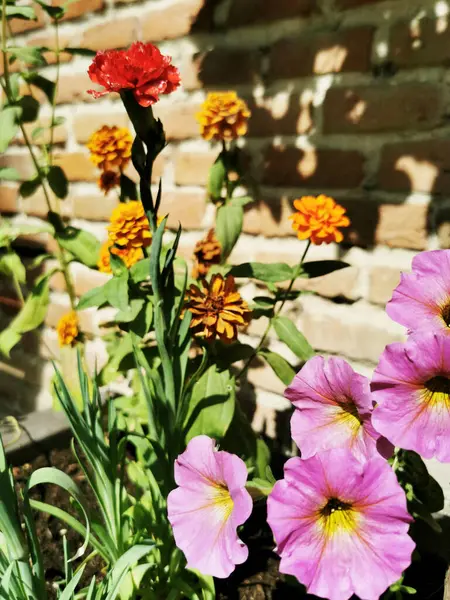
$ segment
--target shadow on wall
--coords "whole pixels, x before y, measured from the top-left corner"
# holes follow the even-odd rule
[[[336,12],[365,6],[369,10],[382,10],[384,3],[376,0],[336,0],[333,17],[321,15],[319,4],[311,0],[286,1],[234,0],[224,3],[206,0],[191,28],[200,50],[195,57],[199,81],[206,90],[236,88],[248,102],[252,112],[246,144],[253,161],[253,174],[259,185],[257,208],[249,206],[246,225],[248,233],[285,236],[290,231],[284,225],[294,198],[304,194],[328,193],[347,207],[352,223],[346,235],[346,243],[370,248],[377,244],[420,250],[427,248],[428,233],[438,233],[440,247],[450,247],[450,143],[449,110],[445,80],[447,68],[450,64],[450,30],[447,1],[440,3],[440,18],[435,2],[425,2],[419,12],[408,11],[408,20],[385,8],[382,20],[384,40],[375,36],[379,19],[373,18],[374,25],[336,27]],[[309,28],[306,21],[299,21],[299,33],[282,34],[282,19],[302,18],[315,16],[314,25]],[[200,29],[222,34],[214,48],[203,49],[203,38],[194,34]],[[240,39],[252,39],[245,46],[228,42],[238,27],[253,27],[247,36],[241,29]],[[278,41],[269,46],[266,42],[269,23]],[[260,223],[266,214],[270,216],[274,226]]]

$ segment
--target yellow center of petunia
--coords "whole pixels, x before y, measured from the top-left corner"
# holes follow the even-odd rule
[[[327,537],[330,537],[341,532],[350,532],[355,530],[357,525],[357,514],[350,503],[345,502],[335,497],[331,497],[328,501],[319,511],[319,523]]]
[[[352,431],[357,432],[362,424],[362,420],[359,414],[357,407],[353,401],[349,400],[340,404],[340,410],[337,417],[338,422],[342,424],[347,425]]]
[[[220,519],[226,521],[230,516],[233,510],[234,504],[229,491],[227,487],[216,483],[213,487],[212,496],[212,501],[216,509],[220,515]]]
[[[424,386],[425,388],[422,395],[423,400],[431,407],[445,407],[450,411],[450,379],[444,376],[436,376],[425,382]]]
[[[443,306],[441,310],[441,316],[447,327],[450,327],[450,302],[449,302]]]

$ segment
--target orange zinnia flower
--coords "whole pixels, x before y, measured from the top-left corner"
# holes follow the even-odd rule
[[[345,215],[346,209],[335,202],[335,200],[324,195],[319,195],[318,197],[310,196],[306,196],[294,201],[294,207],[299,211],[290,217],[293,221],[292,227],[297,233],[299,240],[305,240],[309,239],[314,245],[321,245],[322,243],[341,242],[343,239],[343,233],[337,228],[342,227],[347,227],[351,224],[349,218]]]
[[[77,315],[75,311],[72,311],[60,318],[57,325],[57,332],[59,344],[61,346],[66,346],[68,345],[73,346],[76,342],[79,334],[78,319]]]
[[[192,328],[195,334],[211,342],[217,337],[225,343],[231,343],[237,339],[237,328],[247,324],[252,316],[248,306],[237,291],[234,278],[229,274],[225,280],[221,274],[215,274],[209,284],[203,279],[202,284],[202,289],[192,284],[188,290],[186,307],[193,315],[190,327]]]
[[[206,276],[212,265],[220,264],[221,256],[221,245],[217,238],[213,229],[211,229],[205,237],[197,243],[194,249],[194,255],[195,261],[192,276],[196,279]]]
[[[111,243],[125,249],[136,248],[142,248],[150,245],[152,236],[144,209],[140,201],[131,201],[126,203],[121,203],[116,206],[111,215],[111,222],[108,228],[109,236]]]
[[[207,140],[232,140],[247,133],[247,122],[251,114],[246,103],[237,96],[236,92],[227,91],[229,92],[217,92],[209,93],[206,100],[203,104],[200,111],[197,115],[197,119],[200,124],[202,137]]]
[[[128,247],[123,248],[123,249],[113,246],[111,241],[107,240],[102,246],[100,252],[100,257],[97,265],[100,272],[106,273],[110,274],[112,272],[110,264],[110,252],[120,257],[128,269],[144,257],[142,248]]]
[[[130,131],[126,128],[120,128],[116,126],[109,127],[105,125],[92,134],[87,144],[87,148],[91,151],[90,159],[98,168],[104,171],[110,171],[116,168],[121,172],[128,164],[131,157],[131,151],[133,140]]]

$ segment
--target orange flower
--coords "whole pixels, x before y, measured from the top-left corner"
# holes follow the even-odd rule
[[[292,227],[297,233],[299,239],[304,240],[309,239],[314,245],[321,245],[322,243],[341,242],[343,239],[343,233],[337,228],[342,227],[347,227],[351,224],[349,218],[345,215],[346,209],[335,202],[335,200],[324,195],[319,195],[318,197],[308,196],[303,197],[294,201],[294,207],[299,211],[290,217],[293,221]]]
[[[77,314],[73,311],[72,311],[60,318],[57,325],[57,330],[59,345],[64,346],[68,345],[72,346],[76,343],[79,332],[79,326]]]
[[[107,193],[116,187],[120,186],[120,174],[116,172],[112,171],[103,171],[98,180],[98,185],[100,190],[104,191],[106,197]]]
[[[108,274],[112,272],[110,264],[110,252],[120,257],[123,261],[127,268],[129,268],[143,258],[144,256],[142,248],[128,247],[121,249],[112,245],[112,241],[108,240],[101,247],[99,260],[97,264],[99,271]]]
[[[214,265],[220,264],[221,256],[221,246],[215,234],[214,229],[211,229],[205,237],[197,243],[194,249],[194,255],[195,261],[192,276],[196,279],[206,276],[211,266]]]
[[[115,245],[128,250],[131,248],[142,248],[150,245],[152,236],[147,218],[142,205],[140,201],[129,201],[131,202],[118,204],[111,214],[110,225],[108,228],[110,242]]]
[[[237,96],[236,92],[227,91],[229,92],[217,92],[209,93],[206,100],[203,104],[201,110],[197,115],[197,119],[200,124],[202,137],[207,140],[232,140],[247,133],[247,122],[251,114],[245,102]]]
[[[130,131],[126,128],[120,128],[116,126],[110,127],[105,125],[92,134],[87,144],[91,154],[90,159],[98,168],[104,171],[110,171],[115,168],[121,171],[126,167],[130,160],[133,140]]]
[[[186,307],[193,315],[190,326],[196,335],[203,338],[207,341],[212,341],[217,337],[225,343],[231,343],[237,339],[237,327],[245,325],[249,322],[251,315],[248,305],[237,291],[234,278],[230,275],[225,279],[219,274],[215,274],[209,284],[203,279],[202,284],[202,289],[192,284],[188,290]]]

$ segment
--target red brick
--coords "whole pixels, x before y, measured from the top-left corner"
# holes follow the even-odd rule
[[[249,136],[265,136],[305,134],[310,132],[313,126],[313,99],[312,94],[307,91],[302,94],[297,93],[293,93],[288,96],[283,94],[273,97],[269,97],[256,100],[251,98],[248,102],[251,112],[251,116],[249,122]]]
[[[90,160],[88,153],[77,152],[73,153],[68,153],[55,155],[54,164],[62,167],[69,181],[97,181],[98,177],[98,171]]]
[[[8,185],[0,184],[0,214],[13,213],[17,211],[17,202],[18,190],[17,186],[13,185]]]
[[[331,88],[327,93],[324,105],[324,133],[352,133],[398,131],[413,129],[431,129],[439,123],[442,101],[441,92],[438,86],[418,83],[395,86],[389,86],[385,84],[374,86],[362,86],[347,88]]]
[[[215,48],[210,51],[199,53],[193,56],[187,56],[182,63],[180,69],[184,88],[188,90],[211,86],[223,87],[225,81],[227,86],[231,85],[248,84],[255,82],[259,72],[260,58],[256,53],[247,50]]]
[[[333,149],[311,149],[305,150],[292,147],[282,147],[270,146],[265,154],[265,165],[263,177],[263,183],[270,186],[317,188],[352,188],[357,187],[362,183],[364,176],[364,158],[362,154],[356,151],[349,151]]]
[[[175,157],[174,165],[175,167],[175,183],[178,185],[205,185],[207,181],[209,170],[217,157],[217,152],[178,152]]]
[[[158,42],[167,39],[172,39],[188,35],[202,9],[204,0],[178,0],[177,3],[170,6],[161,8],[159,7],[152,10],[143,18],[142,25],[142,40],[146,42]]]
[[[57,104],[62,104],[80,102],[93,102],[94,100],[92,96],[86,91],[94,87],[87,73],[64,74],[60,77],[56,100]]]
[[[45,18],[43,9],[35,2],[29,2],[26,4],[32,4],[34,9],[37,20],[33,20],[11,19],[9,22],[10,27],[13,35],[18,35],[30,31],[41,28],[45,25]]]
[[[362,199],[339,199],[339,201],[347,210],[351,225],[343,231],[345,238],[345,242],[354,245],[368,247],[378,244],[386,245],[390,247],[406,248],[416,250],[424,250],[427,245],[427,206],[411,204],[383,204],[375,201]]]
[[[17,170],[20,176],[21,180],[25,180],[29,179],[34,176],[35,172],[35,168],[31,159],[28,153],[15,154],[9,153],[0,156],[0,168],[6,167],[13,168]]]
[[[298,39],[283,40],[275,44],[271,50],[269,75],[271,79],[280,79],[341,72],[364,72],[370,70],[371,50],[374,28],[366,26],[337,32],[323,32],[312,35],[301,35]]]
[[[105,5],[104,0],[76,0],[75,2],[69,3],[66,13],[62,20],[69,20],[81,17],[86,14],[99,11],[104,9]],[[52,3],[53,6],[61,6],[67,4],[66,0],[53,0]]]
[[[132,42],[136,40],[136,33],[138,22],[137,18],[130,17],[109,21],[100,25],[96,25],[91,27],[84,32],[81,42],[81,47],[88,48],[92,50],[104,50],[128,47]]]
[[[389,59],[402,68],[410,68],[433,65],[446,66],[450,65],[450,30],[447,23],[447,17],[438,20],[427,18],[420,19],[417,23],[403,22],[398,23],[392,27],[389,40]]]
[[[177,229],[180,223],[184,229],[201,229],[206,208],[207,200],[205,192],[193,192],[180,189],[175,189],[163,191],[160,213],[162,215],[169,214],[168,226],[173,229]]]
[[[25,213],[29,215],[41,217],[46,217],[48,213],[48,202],[41,187],[35,193],[28,197],[21,199],[21,210]],[[60,206],[61,214],[65,217],[72,217],[72,210],[70,200],[65,200],[60,202]],[[54,210],[56,204],[56,200],[54,195],[50,191],[50,203]]]
[[[192,104],[184,102],[175,104],[157,103],[154,108],[154,112],[155,116],[161,119],[163,123],[167,140],[181,140],[191,138],[195,138],[199,136],[200,130],[196,115],[200,109],[200,103]]]
[[[112,191],[105,196],[99,191],[98,195],[92,195],[88,194],[72,196],[73,212],[74,217],[85,219],[92,221],[109,221],[112,211],[118,203],[118,198],[116,192]]]
[[[119,112],[91,113],[83,113],[81,112],[75,116],[73,128],[77,142],[81,144],[86,144],[93,133],[104,125],[123,127],[129,127],[130,125],[128,117],[124,109]]]
[[[233,27],[251,25],[255,23],[268,22],[283,19],[289,19],[299,17],[306,17],[317,10],[317,4],[316,0],[233,0],[228,16],[227,25]]]
[[[371,268],[369,274],[369,300],[374,303],[385,304],[391,299],[394,288],[400,283],[400,270],[397,268],[393,268],[388,265],[384,266],[376,266]]]
[[[412,142],[405,142],[386,145],[383,149],[378,180],[378,185],[385,190],[399,192],[423,192],[435,194],[450,194],[450,141],[441,139]]]
[[[364,6],[371,4],[383,2],[385,0],[335,0],[336,9],[337,8],[344,10]]]
[[[274,237],[289,236],[293,235],[292,224],[288,217],[293,213],[292,197],[283,194],[277,198],[273,197],[266,197],[258,199],[253,203],[247,206],[245,212],[243,229],[245,233],[267,237]]]

